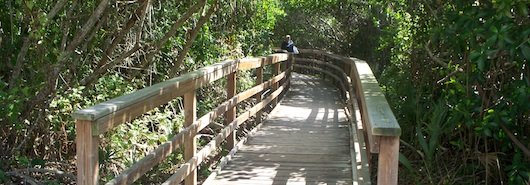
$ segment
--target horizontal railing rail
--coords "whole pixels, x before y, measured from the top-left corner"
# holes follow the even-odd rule
[[[178,97],[183,97],[184,103],[185,127],[168,141],[160,145],[154,150],[112,180],[105,184],[131,184],[179,148],[184,145],[184,158],[186,162],[163,184],[177,184],[183,181],[188,185],[197,183],[197,167],[226,139],[229,151],[233,148],[236,142],[235,133],[238,127],[252,116],[256,115],[256,121],[261,122],[261,110],[271,103],[274,107],[278,101],[279,96],[288,90],[290,83],[290,74],[293,58],[291,54],[273,54],[266,57],[250,58],[223,62],[209,66],[200,69],[111,100],[77,111],[72,115],[76,121],[77,184],[86,185],[99,184],[99,166],[98,153],[100,136],[120,124],[131,121],[156,107],[165,104]],[[215,81],[227,77],[227,100],[197,120],[196,115],[196,90]],[[224,113],[226,125],[217,136],[197,153],[196,134]],[[236,95],[237,70],[256,69],[257,85]],[[236,118],[236,105],[241,102],[255,96],[258,103]],[[263,71],[266,65],[273,65],[273,77],[264,82]],[[268,89],[272,92],[262,98],[263,91]],[[286,67],[281,71],[281,63]]]
[[[294,69],[301,72],[309,69],[312,73],[317,72],[323,76],[328,76],[335,81],[347,103],[347,107],[348,116],[351,121],[352,135],[356,135],[357,137],[352,138],[354,144],[353,149],[355,154],[353,167],[354,177],[358,179],[359,184],[370,184],[370,179],[369,164],[371,153],[379,153],[377,179],[378,184],[397,184],[398,165],[399,153],[399,138],[401,133],[401,129],[380,87],[369,65],[364,61],[354,58],[345,57],[320,50],[300,49],[300,55],[296,55]],[[359,163],[362,169],[355,169]]]

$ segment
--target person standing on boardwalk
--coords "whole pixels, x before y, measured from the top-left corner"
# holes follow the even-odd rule
[[[294,44],[295,43],[291,40],[291,36],[290,35],[286,35],[286,36],[283,42],[282,41],[281,49],[283,50],[287,50],[288,52],[292,52],[296,54],[298,54],[298,50]]]

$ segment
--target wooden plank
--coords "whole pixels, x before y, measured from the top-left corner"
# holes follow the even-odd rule
[[[247,142],[232,159],[211,184],[260,184],[266,180],[269,184],[290,184],[290,182],[302,182],[306,184],[353,184],[351,177],[352,171],[349,142],[348,123],[339,123],[344,118],[333,118],[334,122],[327,120],[336,115],[331,114],[325,117],[318,117],[314,120],[303,122],[312,111],[297,112],[303,114],[291,119],[289,111],[294,111],[298,109],[284,109],[289,104],[284,101],[275,108],[271,114],[272,119],[268,119],[262,128],[251,136]],[[320,107],[320,104],[310,100],[312,105],[307,105],[303,102],[291,103],[295,106],[302,105]],[[330,109],[339,109],[340,107],[330,102]],[[335,114],[341,114],[343,111],[331,110]],[[302,174],[311,174],[302,179]],[[320,88],[321,84],[311,83]],[[292,86],[297,90],[300,86]],[[293,98],[292,94],[285,97]],[[342,182],[338,177],[345,178]],[[301,99],[301,101],[308,101],[308,99]],[[234,180],[220,180],[232,178]],[[331,96],[324,95],[327,99]],[[289,181],[291,174],[293,179]],[[332,128],[328,132],[327,128]],[[283,86],[289,83],[287,81]],[[274,170],[269,172],[268,169]]]
[[[139,161],[116,177],[112,180],[105,184],[107,185],[124,184],[130,184],[137,180],[144,174],[155,166],[160,162],[167,158],[171,153],[179,148],[182,144],[184,140],[191,140],[195,135],[198,131],[197,127],[200,127],[201,123],[196,121],[194,124],[184,129],[177,134],[168,141],[163,144],[159,145],[156,149],[148,154]]]
[[[238,159],[233,161],[232,160],[229,164],[229,165],[240,166],[252,166],[260,168],[263,167],[271,167],[286,166],[304,168],[311,168],[309,167],[321,168],[325,169],[326,168],[340,168],[347,169],[351,168],[351,165],[346,161],[315,161],[311,163],[304,162],[288,161],[287,162],[279,161],[256,160],[250,160]]]
[[[259,161],[278,162],[282,162],[283,167],[285,162],[296,163],[300,163],[320,161],[325,161],[322,163],[327,164],[326,161],[348,161],[350,160],[349,156],[340,154],[334,154],[330,155],[326,154],[292,154],[284,153],[280,154],[262,153],[255,153],[251,152],[239,151],[233,158],[234,160],[239,159],[242,161],[252,161],[254,162]],[[344,148],[348,148],[348,146],[341,146]],[[247,164],[254,166],[254,163]],[[239,166],[241,165],[236,165]],[[332,167],[335,168],[337,167]]]
[[[223,176],[230,176],[230,178],[255,179],[297,179],[314,180],[321,179],[319,180],[328,179],[336,179],[351,180],[351,171],[334,170],[324,169],[317,169],[309,170],[298,168],[292,168],[284,169],[280,168],[270,169],[259,169],[243,168],[234,170],[228,169],[223,171],[218,175]]]
[[[399,150],[399,136],[381,136],[380,141],[381,146],[380,147],[380,151],[378,160],[378,180],[377,178],[378,185],[396,185],[398,181],[398,172]]]
[[[227,99],[231,99],[236,93],[237,73],[238,72],[230,73],[227,77],[227,84],[226,88],[227,94]],[[225,113],[225,124],[231,123],[235,118],[236,116],[236,108],[235,106],[231,108]],[[236,138],[236,134],[234,130],[231,135],[229,135],[227,139],[227,149],[230,150],[234,148],[236,143],[237,143]]]
[[[158,147],[121,174],[107,183],[107,185],[118,184],[129,184],[135,181],[157,164],[163,160],[179,147],[183,142],[184,140],[188,140],[216,119],[220,115],[225,113],[228,109],[245,100],[282,79],[285,75],[285,73],[281,73],[281,74],[244,92],[240,93],[232,98],[226,101],[208,113],[197,120],[190,126],[186,127],[171,139]]]
[[[335,70],[336,73],[331,73],[333,74],[337,74],[341,77],[340,80],[338,80],[336,81],[347,82],[347,79],[345,74],[342,68],[339,67],[333,64],[316,59],[298,58],[297,61],[304,62],[308,62],[312,63],[326,66]],[[329,71],[327,70],[320,70],[323,71]]]
[[[365,141],[368,141],[366,146],[367,150],[373,153],[379,153],[379,144],[378,137],[373,137],[371,131],[371,125],[369,121],[365,99],[365,95],[363,92],[359,74],[358,70],[356,65],[351,65],[351,72],[350,76],[352,77],[352,82],[355,87],[355,94],[357,98],[356,101],[358,105],[359,110],[361,114],[360,118],[361,120],[358,125],[358,129],[362,131],[364,138],[365,136]],[[368,155],[368,159],[371,159],[370,155]]]
[[[149,101],[148,99],[154,96],[161,96],[165,94],[170,93],[173,91],[177,91],[179,93],[174,93],[175,97],[181,96],[191,88],[187,87],[190,84],[195,84],[195,88],[203,87],[202,85],[208,84],[237,70],[237,63],[233,60],[224,62],[208,66],[186,74],[180,76],[154,85],[114,99],[80,110],[72,114],[75,119],[82,120],[89,120],[94,121],[110,114],[116,114],[120,110],[138,103]],[[195,83],[189,83],[191,82],[197,82]]]
[[[297,68],[301,68],[313,70],[318,71],[331,77],[337,81],[340,82],[342,81],[341,78],[340,78],[332,73],[329,72],[323,69],[317,67],[309,66],[305,66],[297,64],[295,64],[294,67]],[[343,83],[340,83],[339,87],[342,91],[346,91],[346,88]]]
[[[272,123],[274,122],[268,123],[268,126],[285,126],[298,128],[317,129],[338,129],[342,128],[347,129],[349,125],[341,123],[331,124],[308,124],[301,122],[299,122],[291,121],[295,123],[291,123],[286,124],[278,123]]]
[[[320,155],[343,154],[348,154],[349,156],[349,147],[323,147],[323,146],[316,148],[298,147],[300,148],[287,147],[283,147],[257,146],[253,146],[251,147],[247,145],[244,147],[245,152],[251,153],[272,154],[309,154],[307,155],[313,154]]]
[[[262,84],[263,82],[263,75],[264,71],[263,67],[258,67],[256,70],[256,84]],[[262,111],[258,111],[256,115],[256,124],[261,124],[262,122]],[[261,91],[255,95],[256,102],[258,102],[262,101],[262,97],[263,93],[262,92],[264,91]]]
[[[196,173],[197,166],[203,162],[205,158],[207,158],[220,144],[224,139],[240,125],[244,123],[247,119],[256,114],[256,112],[262,109],[269,103],[277,97],[285,88],[285,84],[275,91],[268,97],[263,101],[250,108],[247,112],[243,113],[233,121],[222,129],[218,135],[210,142],[205,146],[195,155],[184,164],[168,179],[162,185],[176,184],[180,183],[182,180],[187,179],[193,174],[191,173]]]
[[[366,140],[365,130],[363,129],[362,124],[361,113],[356,99],[350,99],[353,116],[352,132],[355,132],[355,138],[353,138],[355,142],[354,148],[358,152],[355,153],[358,165],[357,175],[359,184],[371,184],[370,168],[369,163],[371,159],[369,154],[370,154],[369,149],[365,142]],[[352,93],[350,96],[355,97]]]
[[[237,70],[250,69],[248,66],[258,66],[253,68],[273,64],[284,61],[288,59],[289,54],[273,54],[265,57],[253,58],[246,58],[236,61],[230,60],[207,66],[197,70],[163,82],[154,85],[123,96],[80,110],[79,110],[72,114],[73,117],[78,120],[89,120],[94,121],[106,115],[117,112],[117,111],[140,102],[146,101],[147,98],[154,96],[158,96],[180,88],[183,88],[181,84],[202,79],[202,80],[197,81],[195,88],[199,88],[231,73]],[[175,97],[182,96],[188,89],[175,95]],[[238,68],[238,64],[243,66]]]
[[[232,179],[222,180],[216,181],[215,185],[233,185],[237,183],[237,185],[351,185],[352,183],[351,178],[350,180],[342,179],[324,179],[320,180],[316,179],[306,179],[308,180],[302,179],[238,179],[234,178]]]
[[[379,150],[379,137],[375,136],[399,136],[401,133],[401,129],[388,104],[368,64],[364,61],[356,60],[355,65],[356,72],[359,77],[357,84],[359,99],[364,126],[366,127],[370,148],[369,148],[372,153],[377,153]]]
[[[277,54],[272,54],[265,57],[245,58],[238,60],[239,66],[239,70],[253,69],[255,68],[264,67],[264,66],[278,63],[286,61],[291,54],[283,53],[275,53]]]
[[[196,94],[195,89],[191,91],[184,94],[184,110],[185,120],[184,124],[186,127],[191,125],[195,122],[196,118],[196,102],[197,104],[196,98]],[[188,140],[184,141],[184,160],[188,161],[194,158],[197,149],[197,145],[195,137],[195,133],[192,133],[192,137]],[[184,181],[186,185],[196,185],[197,183],[197,171],[192,169],[186,177]]]
[[[206,74],[196,78],[192,78],[194,73],[184,75],[180,77],[188,77],[186,81],[178,81],[167,85],[163,85],[163,88],[153,88],[158,90],[156,95],[150,96],[135,104],[125,106],[117,106],[115,111],[102,117],[97,119],[96,122],[98,123],[96,128],[97,132],[94,134],[102,134],[119,124],[132,120],[138,116],[156,107],[166,103],[175,98],[182,95],[187,92],[212,82],[237,69],[237,65],[234,65],[219,69],[205,70]],[[136,96],[129,97],[127,94],[123,97],[133,98],[137,98]],[[171,80],[162,83],[166,84],[173,81]],[[126,101],[119,97],[120,101]],[[111,104],[113,103],[100,103],[102,104]],[[144,89],[151,89],[149,86]],[[139,91],[145,90],[143,89]],[[140,98],[139,94],[138,98]]]
[[[287,80],[290,82],[291,82],[292,77],[293,64],[295,63],[295,59],[294,55],[290,54],[287,60],[287,71],[286,69],[287,73]],[[288,92],[290,88],[290,84],[292,83],[289,83],[289,86],[287,86],[287,90]]]
[[[195,84],[194,88],[198,88],[215,81],[225,76],[238,70],[238,61],[228,61],[205,67],[200,69],[166,81],[154,85],[120,97],[78,111],[71,115],[76,119],[96,121],[97,123],[95,135],[101,134],[114,127],[119,124],[130,121],[140,115],[177,97],[181,96],[186,92],[193,89],[189,87]],[[261,60],[249,59],[242,60],[245,64],[249,64],[248,60],[265,65],[272,64],[287,60],[289,54],[275,54],[265,57],[261,57],[267,59],[263,62],[258,62]]]
[[[220,172],[222,168],[226,166],[228,162],[232,160],[235,155],[243,145],[247,142],[248,138],[249,137],[245,137],[239,141],[236,145],[236,147],[231,150],[227,155],[222,157],[217,165],[215,169],[213,169],[207,179],[203,181],[203,185],[211,184],[215,179]],[[246,135],[250,135],[254,133],[261,128],[263,124],[259,123]],[[259,111],[255,114],[258,114],[262,111]]]
[[[93,136],[92,131],[93,133],[92,126],[93,122],[89,121],[81,120],[76,120],[76,153],[77,161],[76,159],[77,171],[77,184],[82,185],[94,185],[98,184],[99,176],[99,163],[98,156],[99,140],[99,136]]]
[[[275,76],[279,74],[280,72],[280,63],[276,63],[274,64],[273,65],[273,75]],[[272,87],[272,90],[274,91],[279,88],[279,83],[275,83]],[[272,103],[272,107],[276,107],[277,103],[278,103],[278,99],[274,99]]]
[[[332,59],[339,61],[345,61],[345,58],[348,58],[346,57],[329,52],[320,50],[312,49],[299,49],[299,52],[302,54],[308,54],[319,55],[323,55]]]

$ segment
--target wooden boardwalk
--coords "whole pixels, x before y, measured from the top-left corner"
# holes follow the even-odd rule
[[[223,167],[214,180],[207,183],[217,185],[230,184],[267,185],[302,184],[306,185],[321,184],[352,184],[352,157],[350,153],[350,136],[347,119],[343,109],[344,105],[337,90],[319,78],[293,73],[291,90],[284,99],[271,113],[260,129],[249,137],[247,142],[239,150],[228,164]]]

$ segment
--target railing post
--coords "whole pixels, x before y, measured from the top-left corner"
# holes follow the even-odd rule
[[[94,185],[98,184],[99,174],[99,161],[98,156],[99,136],[93,136],[93,126],[94,122],[82,120],[76,120],[76,151],[77,161],[76,159],[77,167],[77,184],[82,185]]]
[[[184,103],[185,127],[187,127],[193,124],[193,123],[196,119],[196,94],[195,90],[191,90],[191,91],[184,94]],[[191,140],[185,140],[184,143],[184,160],[187,161],[194,157],[195,153],[196,153],[197,147],[195,136],[197,134],[192,131],[194,133],[189,133],[193,136],[187,138]],[[195,169],[194,171],[190,173],[191,174],[184,179],[185,185],[196,185],[197,183],[197,172]]]
[[[256,69],[256,74],[257,78],[256,80],[256,84],[262,84],[263,82],[263,66]],[[262,112],[261,110],[256,113],[256,124],[260,124],[262,121]],[[258,103],[262,101],[262,92],[264,91],[261,91],[255,95],[256,101]]]
[[[292,73],[293,67],[295,60],[294,54],[290,54],[287,61],[287,79],[288,83],[287,90],[289,90],[291,85]]]
[[[236,93],[237,73],[238,72],[233,72],[227,76],[227,88],[226,86],[227,94],[227,99],[231,99]],[[236,115],[236,110],[237,106],[233,106],[235,107],[229,109],[225,114],[225,123],[226,125],[230,123],[235,119]],[[227,138],[228,151],[234,148],[237,142],[236,141],[236,131],[233,131]]]
[[[278,63],[273,64],[273,75],[276,76],[279,74],[280,74],[280,66],[281,68],[280,64],[282,64],[278,62]],[[279,88],[279,82],[276,82],[272,87],[272,92],[273,92]],[[273,107],[277,107],[276,106],[278,102],[278,97],[276,97],[272,102]]]
[[[396,185],[398,181],[398,171],[399,149],[399,136],[380,136],[380,148],[378,160],[378,172],[377,179],[378,185]]]

